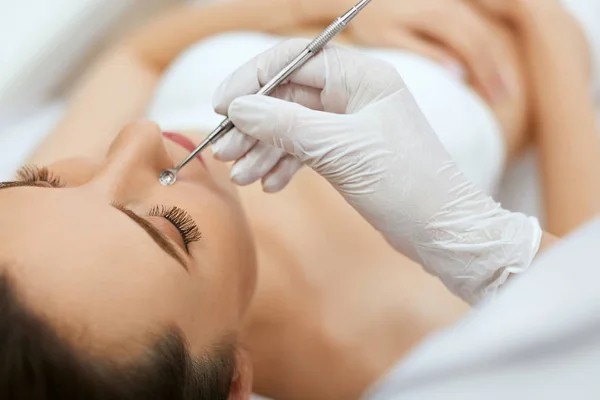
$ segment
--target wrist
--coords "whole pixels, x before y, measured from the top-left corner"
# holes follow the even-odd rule
[[[511,212],[504,209],[490,197],[482,195],[471,199],[436,216],[434,224],[428,228],[427,236],[432,240],[417,246],[422,263],[426,270],[441,279],[450,291],[472,304],[489,295],[493,295],[506,281],[511,275],[523,273],[528,269],[538,251],[542,233],[537,220],[518,213]]]

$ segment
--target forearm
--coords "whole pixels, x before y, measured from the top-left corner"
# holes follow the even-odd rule
[[[27,162],[42,165],[47,165],[60,160],[73,157],[83,157],[102,158],[114,138],[127,123],[142,117],[150,100],[160,76],[159,73],[148,67],[127,48],[115,47],[103,56],[95,64],[83,77],[69,98],[68,106],[65,116],[54,130],[37,149]]]
[[[299,17],[296,12],[295,0],[232,0],[203,6],[186,4],[176,8],[130,35],[125,41],[128,46],[136,51],[138,55],[150,66],[161,71],[167,66],[184,50],[196,42],[204,38],[228,31],[241,30],[269,32],[286,27],[291,27],[299,24]]]
[[[39,164],[48,164],[57,160],[73,156],[102,157],[113,139],[124,125],[133,120],[142,118],[164,69],[183,51],[198,40],[229,30],[265,30],[291,23],[290,9],[286,7],[287,1],[279,0],[235,0],[206,6],[186,3],[161,16],[156,20],[127,35],[104,54],[80,81],[70,99],[66,116],[55,130],[38,149],[29,161]]]
[[[537,140],[540,154],[540,165],[543,183],[548,230],[557,235],[564,235],[598,213],[600,204],[600,145],[596,128],[593,104],[590,97],[589,77],[584,73],[585,69],[577,59],[573,59],[573,44],[555,28],[561,21],[557,11],[550,6],[540,11],[540,7],[523,9],[521,26],[525,49],[527,56],[536,107]]]

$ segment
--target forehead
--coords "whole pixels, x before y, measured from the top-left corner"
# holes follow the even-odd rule
[[[43,257],[43,260],[77,260],[78,264],[88,266],[99,259],[135,265],[157,259],[162,263],[170,260],[169,256],[161,257],[160,251],[151,251],[152,255],[137,254],[137,250],[147,253],[153,242],[134,222],[110,205],[110,201],[101,199],[96,196],[74,190],[59,190],[26,187],[0,190],[0,248],[27,258]]]
[[[38,188],[14,188],[0,190],[0,252],[7,271],[17,283],[19,292],[29,305],[61,324],[77,321],[79,328],[87,330],[91,325],[97,334],[108,340],[122,341],[123,337],[132,336],[164,324],[170,324],[178,305],[166,301],[156,302],[157,298],[169,299],[168,292],[180,286],[180,274],[186,273],[177,263],[155,246],[151,238],[124,215],[109,204],[95,197],[69,190],[57,190]]]

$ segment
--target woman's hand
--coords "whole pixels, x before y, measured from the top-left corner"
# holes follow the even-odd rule
[[[600,174],[600,150],[592,100],[590,95],[592,67],[589,45],[578,21],[556,0],[472,0],[490,12],[498,13],[511,22],[517,32],[529,78],[534,113],[535,135],[544,194],[544,207],[546,214],[546,226],[549,231],[560,236],[568,233],[595,215],[600,211],[600,185],[597,178]]]
[[[475,86],[482,89],[488,99],[493,102],[503,100],[511,86],[512,68],[506,63],[503,50],[494,33],[487,25],[485,14],[467,0],[375,0],[366,7],[348,27],[347,31],[359,45],[399,48],[428,57],[453,69],[460,68],[463,63]],[[355,0],[339,0],[334,2],[337,14],[354,4]],[[325,11],[330,12],[329,18],[335,18],[331,4]],[[309,8],[308,3],[315,3],[315,0],[301,0],[306,4],[303,8]]]
[[[437,138],[398,73],[391,65],[329,45],[274,92],[272,96],[241,96],[255,92],[301,51],[309,42],[302,40],[290,40],[270,49],[236,71],[216,92],[214,102],[217,112],[228,115],[237,128],[218,141],[217,156],[238,159],[234,168],[247,177],[263,177],[263,183],[272,182],[280,189],[289,181],[297,166],[285,160],[299,160],[327,179],[338,192],[397,249],[422,264],[461,297],[473,301],[503,283],[509,275],[526,270],[536,253],[541,233],[538,222],[504,210],[488,196],[476,189],[458,169]],[[282,151],[289,154],[277,162]]]
[[[591,79],[592,71],[592,64],[589,45],[580,24],[566,8],[558,0],[469,0],[475,5],[497,18],[503,19],[512,26],[524,46],[535,46],[543,43],[554,48],[556,53],[560,53],[564,56],[573,60],[580,68],[580,73]],[[530,56],[530,52],[526,50],[526,58]]]

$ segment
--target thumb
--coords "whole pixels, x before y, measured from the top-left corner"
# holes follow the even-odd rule
[[[343,124],[338,115],[309,109],[298,104],[267,96],[251,95],[239,97],[231,103],[228,112],[228,116],[239,131],[287,152],[305,161],[310,151],[314,150],[314,146],[319,142],[318,138],[333,134],[340,130]]]

